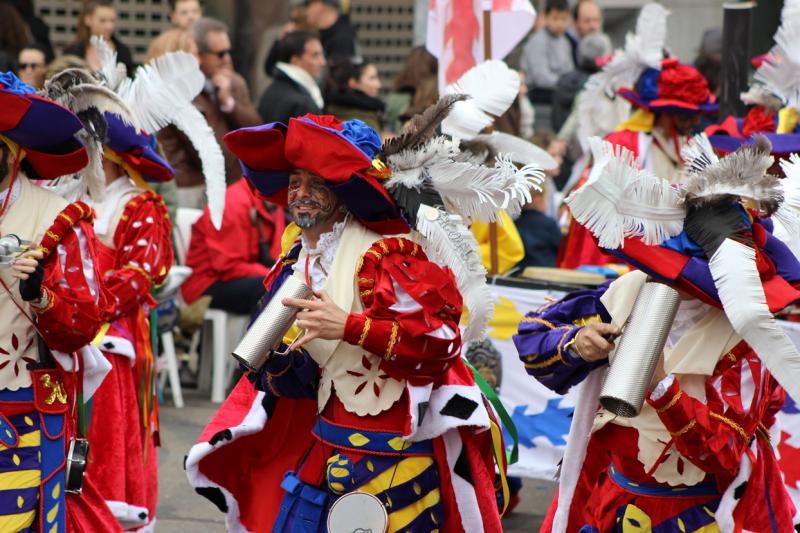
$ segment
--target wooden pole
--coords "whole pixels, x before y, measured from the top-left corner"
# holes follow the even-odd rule
[[[489,227],[490,253],[490,268],[489,273],[492,277],[498,275],[499,271],[498,229],[497,222],[490,222]],[[491,32],[491,3],[484,2],[483,13],[483,42],[484,60],[492,59]]]
[[[737,116],[743,116],[746,110],[745,106],[740,97],[741,93],[747,90],[750,58],[752,13],[755,2],[723,3],[724,16],[723,24],[722,50],[723,50],[721,70],[720,103],[719,117],[722,119],[730,115]]]

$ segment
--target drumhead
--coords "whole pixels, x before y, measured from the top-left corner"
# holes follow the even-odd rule
[[[385,533],[388,528],[388,514],[382,502],[376,496],[359,491],[346,494],[337,499],[330,508],[327,521],[327,525],[329,533]]]

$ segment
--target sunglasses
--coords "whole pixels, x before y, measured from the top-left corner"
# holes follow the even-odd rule
[[[222,60],[223,59],[231,54],[231,49],[226,49],[215,52],[211,51],[204,52],[204,53],[217,56],[218,58]]]
[[[45,66],[43,64],[33,63],[20,63],[19,66],[19,70],[24,70],[37,68]]]

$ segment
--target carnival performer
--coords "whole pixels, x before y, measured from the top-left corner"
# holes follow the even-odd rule
[[[513,339],[528,372],[547,387],[562,394],[580,383],[579,397],[561,470],[559,489],[541,531],[609,532],[614,531],[792,531],[794,508],[783,484],[770,434],[787,392],[796,397],[798,352],[773,319],[774,314],[799,299],[800,264],[789,248],[771,234],[772,216],[783,217],[779,180],[766,174],[773,161],[765,138],[719,160],[705,137],[699,135],[682,154],[690,170],[681,192],[641,168],[629,152],[595,140],[594,156],[603,169],[567,202],[575,217],[621,260],[640,268],[596,289],[580,291],[528,314]],[[678,290],[681,300],[673,323],[647,325],[669,330],[667,342],[646,392],[646,402],[637,416],[625,418],[597,408],[605,366],[614,364],[619,335],[642,335],[641,331],[627,331],[637,296],[647,281],[657,281]]]
[[[75,138],[82,125],[78,117],[59,105],[35,95],[33,88],[19,81],[12,73],[1,73],[0,80],[0,253],[4,256],[0,269],[0,361],[0,475],[4,480],[0,488],[0,531],[121,531],[95,487],[95,480],[88,474],[80,487],[81,469],[79,456],[69,452],[76,440],[86,436],[86,429],[74,413],[85,413],[87,402],[109,368],[97,349],[89,345],[100,328],[106,304],[103,291],[98,287],[99,271],[95,237],[92,228],[93,212],[86,204],[69,202],[32,184],[31,180],[47,180],[78,171],[88,163],[86,148]],[[65,474],[69,464],[72,470],[69,480]]]
[[[45,91],[59,97],[91,125],[86,130],[103,132],[87,141],[93,164],[77,176],[59,179],[51,188],[61,194],[84,198],[96,211],[95,231],[99,239],[97,258],[101,274],[99,281],[111,296],[109,304],[100,314],[105,324],[96,342],[113,368],[93,398],[89,436],[94,451],[87,472],[96,479],[99,490],[122,527],[127,530],[150,531],[154,530],[158,481],[156,450],[159,428],[155,383],[156,367],[152,342],[150,314],[157,304],[151,293],[165,281],[173,261],[169,215],[161,197],[150,189],[148,183],[169,181],[174,177],[174,169],[155,151],[154,130],[176,121],[184,129],[199,117],[191,129],[206,128],[205,137],[213,139],[213,134],[198,112],[181,116],[180,109],[192,109],[191,96],[163,87],[168,81],[164,72],[181,77],[190,94],[193,85],[198,93],[202,87],[202,75],[194,57],[184,53],[173,53],[137,70],[137,80],[114,79],[113,57],[104,59],[104,85],[87,71],[72,69],[61,72],[46,82]],[[106,109],[97,125],[84,107],[87,101],[96,109]],[[222,156],[218,145],[213,142],[204,148],[208,155],[216,147],[218,163],[222,168]],[[107,52],[102,41],[95,38],[94,44],[103,53]],[[134,124],[150,124],[151,132],[138,128]],[[187,137],[195,140],[199,133],[193,130]],[[88,92],[93,98],[75,98]]]
[[[272,354],[262,370],[241,381],[192,449],[185,463],[193,487],[228,514],[227,527],[259,531],[326,531],[329,510],[355,492],[374,494],[389,516],[372,530],[406,531],[501,531],[494,487],[495,461],[505,473],[500,431],[460,356],[462,341],[481,336],[482,305],[489,300],[477,244],[459,217],[426,205],[440,205],[447,192],[463,191],[474,175],[483,177],[483,191],[497,199],[504,191],[529,191],[532,178],[512,170],[457,162],[458,143],[431,136],[454,102],[464,97],[450,97],[411,122],[407,134],[381,148],[378,134],[359,120],[341,122],[333,117],[312,115],[230,133],[225,141],[241,160],[245,178],[263,197],[287,206],[301,234],[265,279],[267,302],[291,275],[313,287],[316,298],[310,302],[289,299],[282,303],[301,308],[295,324],[306,332],[285,355]],[[454,210],[497,213],[469,192],[450,204]],[[470,309],[470,322],[462,335],[459,329],[462,306]],[[451,236],[432,239],[422,235],[441,235],[445,223]],[[461,281],[442,262],[446,255]],[[453,180],[453,171],[466,181]]]

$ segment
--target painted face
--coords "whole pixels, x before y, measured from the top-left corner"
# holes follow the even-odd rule
[[[335,216],[339,206],[338,200],[334,194],[325,184],[322,178],[303,170],[295,170],[290,176],[287,194],[289,211],[295,223],[302,229],[308,230],[326,222]]]

